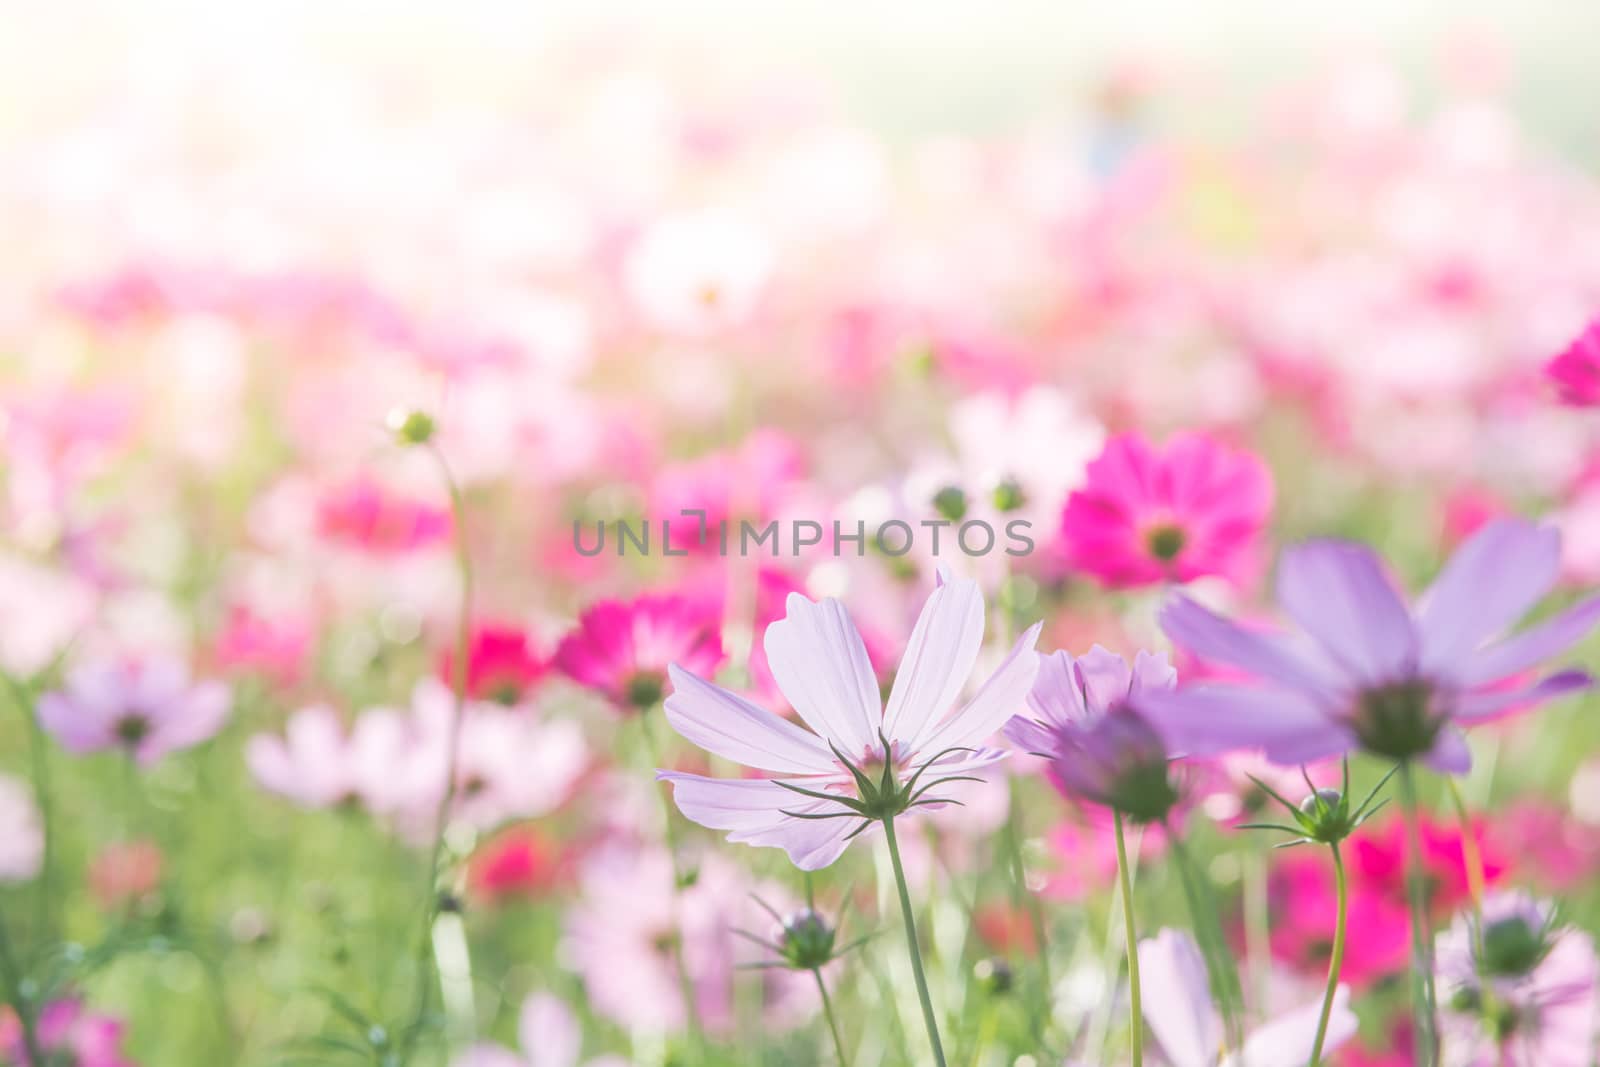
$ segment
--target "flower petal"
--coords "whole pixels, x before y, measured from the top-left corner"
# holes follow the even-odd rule
[[[1592,687],[1595,681],[1587,672],[1580,670],[1567,670],[1544,678],[1532,685],[1527,686],[1474,691],[1458,699],[1453,717],[1456,721],[1465,724],[1474,724],[1492,720],[1515,711],[1524,710],[1542,702]]]
[[[667,720],[678,733],[701,748],[747,766],[790,774],[828,774],[840,769],[825,745],[814,735],[675,665],[668,668],[674,690],[663,705]]]
[[[984,604],[977,583],[963,580],[940,583],[925,603],[901,659],[884,716],[883,729],[891,741],[911,741],[952,706],[971,673],[983,638]]]
[[[1172,929],[1162,929],[1155,937],[1142,940],[1137,949],[1145,1005],[1144,1020],[1154,1034],[1173,1067],[1210,1067],[1222,1040],[1221,1024],[1212,1003],[1204,960],[1194,940],[1186,933]]]
[[[1555,530],[1518,519],[1504,518],[1488,523],[1456,551],[1420,602],[1417,617],[1423,668],[1431,670],[1446,668],[1516,622],[1549,590],[1556,578],[1560,560],[1560,534]]]
[[[1161,629],[1175,642],[1205,659],[1240,668],[1265,679],[1293,688],[1314,691],[1324,688],[1330,679],[1291,645],[1284,635],[1250,630],[1218,615],[1187,596],[1177,595],[1162,609],[1160,616]]]
[[[1587,635],[1600,620],[1600,596],[1581,603],[1486,649],[1471,658],[1456,675],[1468,685],[1483,685],[1527,670],[1547,659],[1560,654]]]
[[[1459,728],[1447,725],[1441,730],[1432,747],[1422,758],[1422,762],[1431,769],[1442,774],[1458,775],[1469,773],[1472,765],[1472,754],[1465,736]]]
[[[1311,541],[1286,552],[1279,567],[1277,593],[1280,604],[1346,673],[1363,682],[1381,682],[1409,669],[1415,660],[1417,640],[1410,614],[1389,580],[1375,554],[1366,545],[1336,540]]]
[[[830,597],[816,604],[795,592],[788,597],[786,617],[768,626],[764,646],[774,679],[795,710],[810,727],[855,758],[874,745],[882,711],[879,688],[862,638],[840,601]]]
[[[525,998],[518,1015],[518,1040],[529,1067],[576,1067],[581,1050],[582,1030],[570,1007],[561,999],[546,993],[534,993]]]
[[[861,825],[857,818],[803,819],[787,813],[828,814],[843,807],[821,800],[805,797],[766,779],[719,779],[677,772],[659,772],[657,778],[673,784],[675,802],[686,817],[708,828],[730,831],[728,841],[756,846],[782,848],[797,867],[810,871],[830,865],[846,848],[845,838]],[[821,789],[827,782],[806,781],[805,788]]]
[[[911,751],[931,754],[950,747],[976,745],[987,740],[1024,708],[1038,671],[1039,658],[1034,648],[1043,623],[1035,623],[1019,639],[1005,659],[967,704],[934,729],[911,741]]]
[[[1347,730],[1323,714],[1301,695],[1290,690],[1211,685],[1141,694],[1133,706],[1163,737],[1172,751],[1193,757],[1216,755],[1237,750],[1260,749],[1271,762],[1293,765],[1349,750],[1355,742]]]
[[[1321,1000],[1300,1007],[1264,1024],[1246,1038],[1242,1052],[1225,1058],[1218,1067],[1302,1067],[1309,1060],[1321,1014]],[[1350,992],[1348,986],[1340,985],[1336,992],[1323,1047],[1325,1052],[1332,1052],[1356,1035],[1358,1027],[1358,1018],[1349,1006]]]
[[[1048,655],[1040,655],[1038,673],[1027,697],[1027,704],[1041,722],[1051,726],[1063,726],[1082,721],[1088,714],[1073,657],[1065,651],[1059,650]]]

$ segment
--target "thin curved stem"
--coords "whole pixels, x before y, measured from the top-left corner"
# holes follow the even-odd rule
[[[1407,885],[1411,917],[1412,949],[1412,1009],[1418,1064],[1422,1067],[1436,1067],[1438,1053],[1435,994],[1425,878],[1419,819],[1419,807],[1414,772],[1410,761],[1400,762],[1399,777],[1401,800],[1408,839]]]
[[[1137,932],[1122,814],[1119,810],[1113,809],[1120,895],[1122,903],[1130,997],[1131,1067],[1142,1067],[1143,1031],[1141,984],[1137,947]]]
[[[1007,821],[1005,837],[1012,876],[1013,906],[1027,911],[1039,969],[1039,987],[1035,1001],[1035,1029],[1047,1023],[1052,1014],[1053,988],[1048,957],[1048,948],[1043,912],[1038,896],[1029,889],[1026,878],[1026,868],[1022,852],[1023,833],[1020,822],[1017,784],[1014,777],[1008,780],[1009,791]]]
[[[675,926],[680,920],[679,898],[684,884],[684,877],[672,802],[668,798],[666,791],[668,787],[662,784],[656,793],[662,804],[664,843],[669,855],[673,884],[672,889],[673,919]],[[672,959],[685,1006],[685,1015],[691,1036],[698,1046],[704,1041],[694,984],[683,955],[681,938],[674,937],[671,948]],[[652,767],[662,766],[661,748],[654,726],[658,708],[650,708],[640,712],[640,729],[645,741],[647,759]]]
[[[1335,875],[1337,907],[1335,929],[1325,993],[1309,1061],[1307,1067],[1316,1067],[1320,1062],[1341,973],[1346,937],[1347,913],[1347,880],[1339,843],[1335,841],[1330,844]]]
[[[812,972],[818,989],[840,1067],[849,1067],[849,1062],[828,991],[822,977],[820,968],[813,968]]]
[[[926,1028],[937,1067],[947,1067],[923,967],[913,912],[891,815],[882,818],[904,921],[909,953]]]
[[[1445,780],[1448,792],[1459,822],[1463,859],[1472,907],[1474,954],[1478,970],[1481,1011],[1484,1017],[1493,1018],[1496,1013],[1494,986],[1483,973],[1483,903],[1486,891],[1486,878],[1483,859],[1464,798],[1453,777],[1446,776]]]
[[[460,595],[452,674],[453,714],[446,741],[445,780],[434,818],[430,854],[426,878],[423,922],[418,942],[416,967],[419,983],[412,1034],[418,1034],[431,1006],[433,981],[426,973],[433,955],[433,928],[441,906],[438,884],[444,856],[446,830],[456,795],[456,772],[465,713],[473,588],[473,573],[466,529],[466,510],[462,492],[442,452],[431,443],[427,449],[434,459],[449,495],[454,529],[455,560],[460,584]],[[408,1061],[413,1042],[409,1040],[404,1051]]]

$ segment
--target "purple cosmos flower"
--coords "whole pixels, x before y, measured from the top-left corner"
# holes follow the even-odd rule
[[[1144,694],[1172,689],[1177,678],[1165,655],[1140,650],[1131,666],[1121,657],[1097,645],[1077,660],[1063,650],[1042,658],[1039,673],[1027,700],[1034,717],[1018,716],[1005,726],[1005,735],[1016,744],[1049,760],[1048,776],[1059,792],[1116,808],[1138,821],[1155,821],[1165,816],[1179,798],[1169,776],[1169,753],[1163,739],[1135,707]]]
[[[1141,941],[1138,950],[1146,1020],[1173,1067],[1302,1067],[1309,1059],[1321,1010],[1320,999],[1266,1022],[1244,1039],[1242,1049],[1223,1055],[1223,1025],[1211,1001],[1205,964],[1198,946],[1188,933],[1166,928],[1152,938]],[[1349,1004],[1349,989],[1341,985],[1336,993],[1324,1050],[1334,1050],[1355,1035],[1359,1023]]]
[[[1588,673],[1569,669],[1527,684],[1520,675],[1573,645],[1600,620],[1600,598],[1592,599],[1512,636],[1500,637],[1548,591],[1556,580],[1561,548],[1557,531],[1513,518],[1488,523],[1458,550],[1414,609],[1406,606],[1371,549],[1359,544],[1332,540],[1312,541],[1284,553],[1277,580],[1277,601],[1304,633],[1296,636],[1246,629],[1179,595],[1163,610],[1162,625],[1172,639],[1201,656],[1254,674],[1259,686],[1209,685],[1155,696],[1140,707],[1174,747],[1196,756],[1257,747],[1274,763],[1300,764],[1358,748],[1398,761],[1419,759],[1440,772],[1463,773],[1470,767],[1470,754],[1460,727],[1484,722],[1592,684]]]
[[[85,753],[108,749],[122,749],[143,765],[152,764],[168,753],[206,741],[220,730],[230,706],[229,689],[219,681],[192,683],[186,663],[172,657],[152,657],[139,661],[95,661],[78,666],[68,676],[63,690],[42,695],[38,704],[39,723],[72,753]]]
[[[927,790],[1003,760],[1003,751],[978,747],[1020,709],[1039,668],[1033,648],[1040,626],[1031,627],[967,704],[946,716],[973,670],[984,636],[984,605],[977,583],[941,578],[913,629],[885,708],[863,640],[841,603],[831,598],[817,603],[791,593],[785,618],[767,627],[765,649],[776,683],[810,732],[673,665],[671,675],[674,691],[664,706],[669,723],[684,737],[715,755],[778,775],[774,778],[727,780],[663,771],[657,777],[673,783],[676,804],[688,818],[710,828],[730,831],[729,841],[783,848],[797,867],[809,870],[828,866],[842,853],[849,839],[885,816],[948,799]]]

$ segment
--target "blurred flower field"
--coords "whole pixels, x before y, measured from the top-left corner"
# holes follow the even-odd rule
[[[1600,1041],[1600,735],[1589,678],[1600,599],[1600,179],[1527,131],[1493,52],[1463,54],[1417,81],[1377,62],[1330,60],[1263,94],[1226,134],[1164,121],[1163,107],[1205,108],[1205,87],[1155,63],[1108,64],[1090,90],[996,130],[890,137],[857,117],[826,80],[594,38],[527,67],[485,60],[486,93],[452,93],[401,66],[150,65],[113,91],[8,112],[0,147],[0,476],[0,1063],[38,1067],[366,1064],[400,1067],[1042,1065],[1591,1067]]]

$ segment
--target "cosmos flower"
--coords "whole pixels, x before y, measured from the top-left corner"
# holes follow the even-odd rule
[[[1085,485],[1071,494],[1062,515],[1061,530],[1069,564],[1112,587],[1132,587],[1167,582],[1186,582],[1209,574],[1240,582],[1254,566],[1257,544],[1274,499],[1271,476],[1263,462],[1250,452],[1232,450],[1200,434],[1176,434],[1160,449],[1136,432],[1113,436],[1099,456],[1088,465]]]
[[[559,998],[547,993],[534,993],[524,999],[517,1017],[517,1034],[520,1051],[513,1051],[502,1046],[486,1043],[473,1045],[452,1061],[452,1067],[578,1067],[583,1039],[582,1025],[568,1005]],[[585,1061],[585,1067],[628,1067],[628,1061],[621,1056],[605,1055]]]
[[[1285,553],[1278,570],[1278,603],[1303,631],[1303,637],[1246,629],[1179,595],[1163,610],[1161,622],[1171,639],[1208,659],[1242,668],[1261,681],[1260,685],[1207,685],[1156,696],[1141,706],[1174,747],[1194,756],[1257,747],[1274,763],[1299,764],[1358,748],[1394,760],[1419,759],[1440,772],[1464,773],[1471,762],[1461,727],[1494,719],[1591,685],[1589,674],[1568,669],[1529,683],[1521,675],[1580,640],[1600,618],[1600,598],[1589,599],[1512,637],[1500,637],[1547,592],[1556,579],[1560,555],[1559,534],[1522,520],[1501,518],[1488,524],[1459,548],[1416,607],[1407,607],[1372,551],[1361,544],[1330,540],[1308,542]]]
[[[1005,728],[1006,737],[1026,750],[1049,759],[1047,776],[1062,794],[1119,809],[1138,822],[1160,821],[1180,798],[1170,778],[1168,750],[1161,736],[1138,714],[1137,703],[1145,693],[1172,689],[1177,677],[1164,655],[1140,651],[1131,667],[1123,658],[1097,645],[1077,660],[1062,650],[1044,658],[1027,702],[1034,716],[1016,716]]]
[[[796,593],[789,597],[786,618],[767,627],[765,651],[778,686],[810,730],[803,729],[675,665],[672,671],[673,693],[666,703],[667,720],[682,736],[711,753],[780,777],[726,780],[662,770],[657,777],[672,782],[677,806],[688,818],[710,828],[730,831],[729,841],[783,848],[797,867],[810,870],[831,865],[855,834],[912,806],[946,799],[918,790],[996,764],[1006,754],[980,746],[1021,707],[1039,666],[1033,648],[1040,626],[1031,627],[967,704],[947,715],[975,665],[984,636],[984,604],[976,583],[941,579],[919,614],[885,708],[862,638],[841,603],[831,598],[815,603]]]
[[[736,982],[743,966],[764,961],[765,951],[735,934],[735,929],[760,929],[766,917],[751,893],[784,910],[793,905],[780,886],[753,882],[741,868],[715,853],[699,857],[693,882],[674,893],[675,877],[671,855],[658,847],[611,848],[594,854],[585,868],[578,902],[567,911],[561,951],[567,964],[583,979],[588,1003],[596,1014],[629,1029],[658,1034],[684,1030],[687,1021],[683,988],[675,956],[681,956],[699,1024],[712,1034],[726,1034],[736,1024]],[[787,1029],[813,1016],[818,1000],[807,975],[774,968],[750,973],[758,983],[762,1023],[772,1029]]]
[[[604,695],[617,709],[639,712],[653,707],[665,694],[669,667],[675,664],[684,671],[711,674],[724,662],[719,615],[691,599],[672,595],[645,595],[630,601],[605,600],[594,604],[581,616],[577,628],[562,640],[555,654],[556,665],[573,680]]]
[[[1245,1037],[1242,1049],[1223,1053],[1223,1024],[1212,1002],[1204,960],[1196,943],[1188,933],[1167,928],[1140,942],[1138,952],[1147,1022],[1173,1067],[1302,1067],[1309,1059],[1322,1005],[1320,999],[1269,1021]],[[1349,989],[1341,985],[1337,991],[1324,1049],[1334,1050],[1354,1036],[1359,1022],[1349,1006]]]
[[[1562,402],[1574,406],[1589,407],[1600,405],[1600,318],[1588,324],[1570,345],[1547,364],[1546,373],[1555,384]]]
[[[1461,916],[1439,939],[1436,959],[1443,1004],[1449,1006],[1443,1020],[1447,1042],[1445,1062],[1452,1067],[1495,1067],[1499,1064],[1537,1064],[1541,1067],[1589,1067],[1600,1023],[1600,965],[1590,936],[1560,924],[1552,905],[1523,893],[1501,892],[1483,901],[1481,929],[1471,914]],[[1483,982],[1488,982],[1494,996],[1484,996]]]
[[[153,656],[140,660],[104,660],[82,663],[69,672],[63,689],[41,695],[38,706],[39,722],[69,751],[80,754],[110,749],[121,750],[146,767],[167,754],[201,743],[217,733],[228,714],[231,699],[227,685],[216,681],[192,683],[186,663],[168,656]]]
[[[629,251],[623,270],[625,290],[645,323],[666,333],[693,337],[704,336],[742,323],[751,315],[772,270],[773,253],[765,234],[742,220],[727,214],[707,212],[664,217],[645,230]]]
[[[368,713],[359,717],[347,733],[339,716],[331,707],[317,705],[298,710],[287,719],[284,735],[258,734],[250,738],[244,751],[247,766],[260,785],[310,810],[360,804],[372,810],[382,810],[383,783],[396,773],[396,762],[402,759],[407,740],[398,715]]]
[[[531,636],[519,625],[482,621],[473,627],[469,636],[466,676],[466,694],[474,700],[491,700],[508,705],[517,704],[546,674],[550,664],[534,649]],[[454,649],[451,645],[439,657],[437,675],[447,686],[454,683]]]
[[[124,1024],[120,1019],[90,1012],[80,999],[65,998],[50,1002],[41,1009],[36,1024],[36,1034],[48,1061],[53,1064],[59,1060],[80,1067],[138,1067],[122,1050]],[[0,1012],[0,1056],[19,1067],[47,1067],[29,1062],[20,1024],[9,1011]]]

